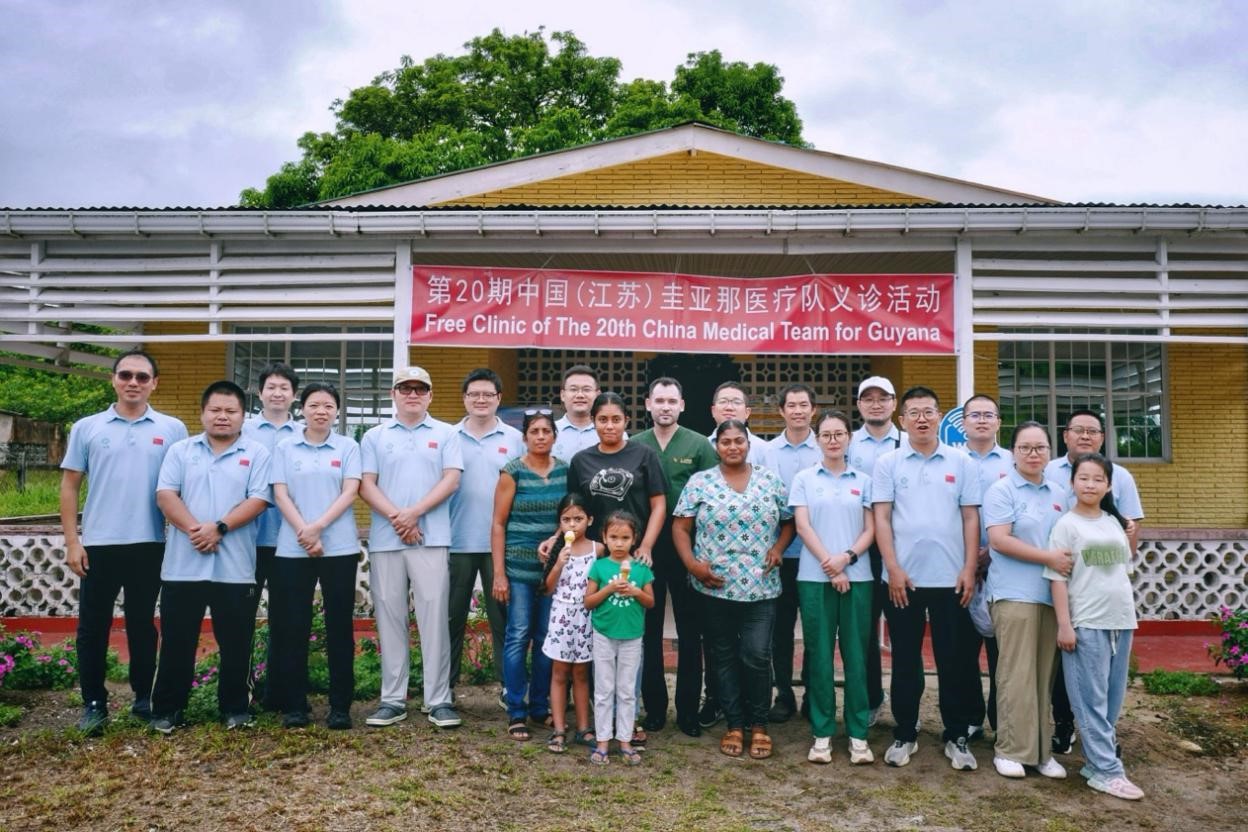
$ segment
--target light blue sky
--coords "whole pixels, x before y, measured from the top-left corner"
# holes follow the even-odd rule
[[[0,78],[5,86],[0,121],[0,206],[227,206],[299,152],[294,142],[303,131],[332,128],[328,104],[410,55],[459,52],[463,42],[497,25],[512,34],[539,27],[573,30],[594,53],[622,59],[622,77],[668,80],[688,52],[719,48],[729,60],[774,62],[786,79],[785,93],[797,103],[809,142],[828,150],[1071,201],[1248,204],[1248,2],[1105,0],[1074,2],[780,2],[635,0],[627,5],[577,2],[398,2],[394,0],[156,2],[0,0]]]

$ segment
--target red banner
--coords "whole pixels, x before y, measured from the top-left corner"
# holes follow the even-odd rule
[[[749,279],[658,273],[604,272],[493,268],[413,266],[412,343],[433,345],[739,353],[953,353],[953,276],[948,274],[856,275],[819,274]]]

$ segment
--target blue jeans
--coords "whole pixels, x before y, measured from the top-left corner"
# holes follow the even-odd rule
[[[705,629],[718,674],[720,704],[724,711],[729,729],[767,725],[772,683],[772,646],[776,607],[775,598],[747,603],[707,596],[705,600]]]
[[[1094,773],[1109,778],[1125,775],[1123,765],[1116,755],[1116,724],[1127,688],[1129,659],[1133,636],[1133,630],[1102,630],[1076,627],[1076,647],[1074,651],[1061,653],[1066,686],[1088,768]]]
[[[544,655],[542,649],[546,637],[552,598],[548,595],[539,593],[539,585],[511,581],[503,653],[503,680],[509,720],[523,719],[527,716],[543,718],[550,713],[550,692],[552,669],[552,660]]]

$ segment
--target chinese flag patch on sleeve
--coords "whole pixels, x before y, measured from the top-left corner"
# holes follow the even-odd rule
[[[497,450],[499,454],[506,455],[507,451],[506,447],[502,446],[499,446]]]
[[[945,475],[945,481],[948,483],[956,483],[956,478],[954,474],[949,473]]]
[[[337,468],[341,468],[341,459],[333,459],[330,463],[331,467]]]
[[[241,458],[239,461],[240,466],[249,467],[250,463],[250,460],[246,458]]]
[[[861,492],[860,489],[852,488],[850,490],[851,495],[856,496],[861,496]]]
[[[431,449],[438,449],[438,442],[432,440],[427,443],[427,447]]]
[[[160,446],[163,446],[164,442],[164,438],[158,436],[152,438],[152,444]]]

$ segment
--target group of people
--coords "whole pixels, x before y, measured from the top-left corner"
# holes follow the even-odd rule
[[[562,753],[572,740],[590,746],[590,762],[605,765],[612,740],[625,763],[638,764],[649,733],[665,728],[670,705],[662,655],[664,620],[669,597],[679,646],[673,708],[678,729],[693,737],[725,720],[718,748],[729,756],[771,757],[769,725],[802,715],[811,725],[810,762],[830,763],[838,720],[834,652],[839,649],[845,682],[840,717],[851,764],[874,761],[867,734],[889,700],[895,728],[884,762],[903,767],[917,750],[925,632],[930,628],[945,756],[957,771],[978,768],[971,746],[989,723],[996,733],[993,767],[1005,777],[1067,775],[1053,755],[1068,753],[1079,731],[1089,786],[1129,800],[1143,795],[1125,776],[1114,727],[1122,701],[1135,616],[1129,569],[1142,510],[1131,474],[1100,456],[1104,425],[1094,411],[1076,411],[1063,428],[1067,454],[1054,460],[1046,426],[1024,421],[1002,448],[997,401],[977,393],[963,404],[966,448],[940,441],[941,406],[935,391],[918,385],[898,395],[889,379],[873,375],[857,387],[858,430],[844,411],[817,412],[815,390],[792,383],[776,397],[786,428],[769,442],[750,432],[751,396],[737,381],[720,384],[710,406],[717,429],[708,438],[678,424],[685,402],[677,378],[652,380],[644,403],[654,426],[630,437],[627,404],[580,364],[563,373],[560,418],[544,407],[526,410],[520,432],[498,418],[502,381],[491,369],[473,370],[461,384],[466,416],[454,425],[431,417],[432,377],[418,366],[394,374],[394,416],[355,441],[334,432],[340,400],[332,385],[300,385],[288,366],[272,365],[259,378],[262,413],[244,422],[245,392],[229,381],[216,382],[202,394],[203,434],[188,438],[184,427],[146,403],[159,380],[154,359],[134,350],[113,366],[117,404],[74,425],[63,468],[62,510],[70,568],[83,577],[78,645],[85,710],[79,728],[95,730],[107,719],[103,658],[112,606],[124,586],[135,710],[164,733],[178,726],[189,693],[199,625],[208,607],[221,654],[219,706],[227,727],[248,725],[249,648],[260,589],[269,585],[271,638],[265,701],[291,728],[308,724],[307,644],[317,583],[325,605],[330,673],[329,728],[351,728],[351,619],[360,546],[350,506],[357,495],[370,506],[369,579],[382,655],[382,694],[369,726],[393,725],[407,717],[409,592],[424,658],[423,709],[439,728],[460,725],[453,694],[473,587],[481,581],[499,669],[510,737],[527,741],[530,723],[550,728],[548,750]],[[879,635],[881,614],[888,622],[892,682],[883,691]],[[803,637],[800,707],[794,689],[794,632],[800,615]],[[150,483],[153,503],[137,521],[132,501],[141,483]],[[159,664],[151,618],[159,591],[162,617]],[[84,475],[90,484],[79,538],[76,501]],[[990,686],[985,698],[979,665],[981,648],[988,654]],[[297,391],[304,422],[290,419]]]

